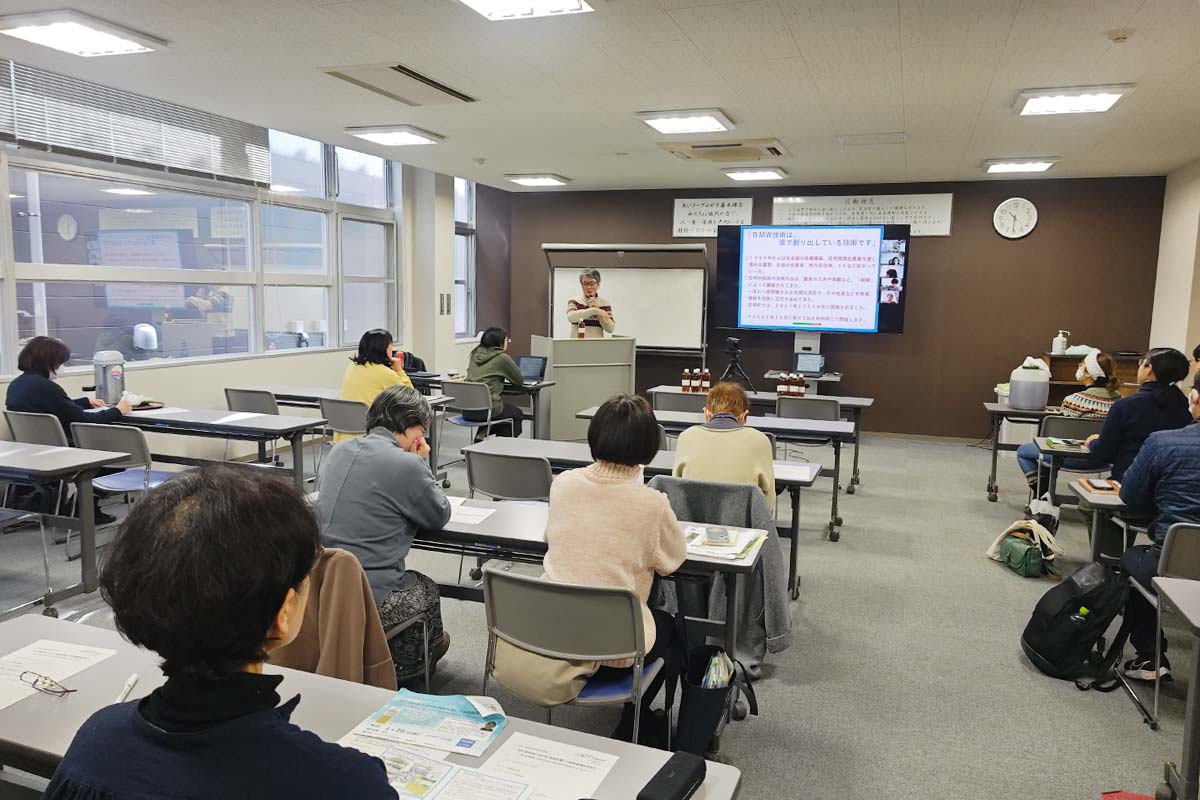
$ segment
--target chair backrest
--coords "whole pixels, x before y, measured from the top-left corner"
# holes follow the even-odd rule
[[[368,406],[361,402],[336,399],[319,398],[320,413],[327,421],[327,427],[338,433],[357,434],[366,433],[366,418]]]
[[[1104,419],[1086,419],[1053,415],[1043,418],[1039,431],[1039,436],[1075,439],[1085,439],[1089,436],[1100,432],[1104,423]]]
[[[1165,577],[1200,580],[1200,524],[1186,523],[1175,523],[1168,529],[1163,545],[1158,574]]]
[[[486,384],[479,382],[445,380],[442,384],[442,393],[451,399],[446,403],[449,408],[459,411],[490,411],[492,407],[490,390]]]
[[[279,415],[279,409],[274,396],[271,392],[263,390],[255,390],[226,388],[225,393],[228,410],[235,412],[242,412],[275,415]]]
[[[483,573],[486,620],[489,632],[519,648],[552,658],[571,660],[612,660],[644,656],[642,611],[639,597],[629,588],[596,587],[562,583],[488,568]]]
[[[759,487],[752,484],[737,484],[681,478],[665,475],[656,475],[649,481],[648,486],[666,495],[677,519],[696,523],[760,529],[768,531],[769,536],[774,528],[774,510]]]
[[[780,397],[777,399],[776,414],[781,418],[818,420],[823,421],[838,421],[842,419],[840,403],[836,400],[828,398],[808,397]]]
[[[71,430],[76,446],[86,449],[128,453],[129,458],[112,466],[125,468],[142,467],[150,467],[152,459],[144,434],[140,429],[117,425],[86,423],[72,423]]]
[[[465,454],[468,484],[471,490],[496,499],[507,500],[548,500],[553,474],[548,460],[542,457],[486,453],[467,450]]]
[[[653,408],[657,410],[687,412],[703,412],[707,396],[702,393],[687,393],[665,392],[658,391],[653,393],[652,398]]]
[[[665,427],[661,423],[657,425],[659,432],[659,450],[667,450],[669,443],[668,435]]]
[[[49,414],[9,411],[5,410],[4,414],[14,441],[19,443],[61,447],[70,446],[59,418]]]

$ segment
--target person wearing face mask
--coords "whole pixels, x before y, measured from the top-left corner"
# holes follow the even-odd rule
[[[1119,382],[1115,375],[1116,366],[1112,356],[1093,349],[1080,363],[1076,372],[1076,379],[1087,388],[1066,397],[1061,404],[1062,416],[1095,419],[1104,418],[1116,401],[1120,399]],[[1045,488],[1037,485],[1039,452],[1034,442],[1027,442],[1017,449],[1018,462],[1035,497],[1043,493]],[[1065,462],[1064,466],[1069,469],[1086,469],[1094,464],[1098,469],[1104,465],[1094,459],[1073,459]],[[1050,456],[1042,456],[1043,463],[1050,465]]]
[[[612,306],[609,302],[600,297],[598,293],[601,279],[599,271],[595,269],[589,269],[582,272],[579,279],[583,293],[581,297],[573,298],[567,303],[567,320],[573,326],[577,326],[582,322],[584,329],[584,338],[602,338],[606,333],[611,334],[615,328]]]
[[[1151,579],[1156,575],[1166,533],[1172,524],[1181,522],[1200,523],[1200,495],[1195,488],[1200,482],[1200,425],[1194,422],[1186,427],[1150,433],[1125,473],[1120,492],[1121,500],[1130,508],[1150,508],[1156,515],[1147,530],[1153,544],[1129,547],[1121,561],[1122,571],[1146,587],[1152,587]],[[1166,640],[1154,641],[1156,611],[1140,593],[1130,589],[1126,610],[1135,657],[1124,664],[1124,674],[1131,679],[1153,680],[1156,673],[1162,678],[1170,676],[1170,666],[1166,656]],[[1188,398],[1192,420],[1200,419],[1200,374],[1193,379]],[[1161,649],[1162,657],[1159,667],[1155,667],[1156,646]]]

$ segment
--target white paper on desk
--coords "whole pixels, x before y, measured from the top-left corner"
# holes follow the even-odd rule
[[[458,524],[473,525],[479,524],[490,516],[495,513],[495,509],[489,509],[460,505],[453,508],[450,521]]]
[[[531,784],[534,788],[530,800],[576,800],[592,796],[618,760],[617,756],[513,731],[510,736],[481,767],[479,771]]]
[[[446,498],[452,509],[456,509],[465,504],[466,498],[458,496],[453,496],[447,495]]]
[[[142,411],[136,411],[132,412],[132,416],[143,417],[170,415],[182,413],[186,413],[187,409],[176,407],[165,407],[165,408]]]
[[[37,693],[33,687],[19,679],[23,672],[33,672],[60,682],[114,655],[115,650],[42,639],[0,658],[0,709]]]
[[[685,530],[685,535],[687,539],[687,553],[692,556],[697,556],[735,561],[739,559],[758,537],[763,536],[761,531],[729,529],[730,537],[730,545],[720,545],[704,544],[705,528],[697,526],[688,526]]]
[[[227,424],[246,420],[263,416],[262,414],[246,412],[238,412],[229,414],[214,421],[214,424]]]

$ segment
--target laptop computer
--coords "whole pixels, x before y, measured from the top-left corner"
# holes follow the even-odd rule
[[[531,385],[541,382],[544,378],[547,361],[547,357],[531,356],[520,356],[518,359],[518,367],[523,376],[525,385]]]

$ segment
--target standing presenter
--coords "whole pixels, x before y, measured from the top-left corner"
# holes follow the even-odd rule
[[[598,295],[601,279],[599,271],[594,268],[582,272],[579,278],[583,296],[570,299],[567,305],[567,318],[569,323],[577,328],[582,322],[585,338],[601,338],[607,333],[612,334],[615,324],[611,305]]]

